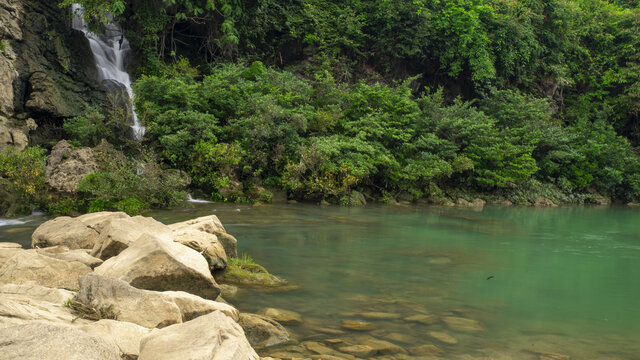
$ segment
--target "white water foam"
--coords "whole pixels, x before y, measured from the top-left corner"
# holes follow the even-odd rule
[[[197,199],[193,198],[191,194],[188,194],[188,199],[186,201],[194,203],[212,203],[214,202],[210,201],[202,199]]]
[[[97,69],[101,80],[111,80],[123,85],[125,88],[132,104],[132,117],[133,125],[131,125],[134,140],[141,140],[146,130],[139,121],[133,103],[133,99],[134,95],[131,86],[131,80],[129,75],[125,69],[125,59],[126,55],[131,49],[128,41],[124,35],[122,28],[112,23],[106,24],[104,33],[98,35],[90,32],[87,24],[83,17],[84,15],[84,10],[80,4],[72,4],[72,10],[73,16],[72,27],[77,30],[82,31],[89,42],[96,64]]]
[[[18,225],[25,224],[26,222],[21,220],[13,219],[0,219],[0,227],[7,226]]]

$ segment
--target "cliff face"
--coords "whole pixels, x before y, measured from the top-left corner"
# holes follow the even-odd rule
[[[25,147],[28,141],[32,144],[44,144],[54,139],[60,131],[63,119],[82,114],[87,105],[99,106],[105,102],[105,93],[98,84],[94,60],[88,42],[82,33],[69,27],[70,13],[68,9],[58,8],[58,1],[46,0],[0,0],[0,149],[10,145]]]

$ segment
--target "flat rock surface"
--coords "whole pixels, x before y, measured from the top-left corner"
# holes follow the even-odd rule
[[[53,288],[74,289],[78,289],[78,276],[91,272],[91,268],[79,262],[74,261],[70,262],[26,251],[18,252],[18,253],[4,263],[0,269],[0,284],[41,285]]]
[[[100,338],[69,326],[61,326],[39,323],[20,325],[0,329],[0,337],[2,344],[2,360],[84,360],[88,359],[97,360],[121,360],[118,348],[108,344]]]

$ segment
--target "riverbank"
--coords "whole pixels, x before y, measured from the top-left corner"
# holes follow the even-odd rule
[[[32,234],[31,249],[27,250],[16,243],[0,242],[0,332],[4,342],[0,348],[4,359],[122,359],[260,359],[252,346],[262,345],[265,337],[274,337],[268,345],[274,345],[289,341],[289,335],[280,324],[261,315],[241,313],[225,301],[222,296],[232,297],[238,290],[231,282],[260,286],[268,279],[268,287],[275,288],[286,284],[260,267],[259,278],[253,268],[241,274],[232,270],[248,266],[246,259],[237,260],[236,239],[226,231],[215,215],[177,223],[168,226],[147,217],[131,217],[123,213],[99,212],[76,217],[59,217],[43,223]],[[234,276],[227,276],[228,280],[219,284],[214,278],[222,279],[230,269]]]

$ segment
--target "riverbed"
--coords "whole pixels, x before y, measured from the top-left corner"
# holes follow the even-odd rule
[[[295,339],[319,341],[371,337],[391,342],[407,349],[426,344],[435,344],[442,359],[539,359],[542,354],[568,355],[573,359],[639,359],[640,348],[640,210],[626,207],[581,207],[553,208],[487,207],[480,211],[468,209],[370,206],[365,208],[323,207],[308,205],[254,205],[215,204],[194,204],[190,208],[149,212],[145,215],[170,223],[216,213],[230,233],[237,237],[239,254],[246,253],[273,273],[299,286],[296,290],[280,292],[243,289],[230,301],[242,311],[254,312],[265,307],[283,308],[301,313],[304,324],[288,327]],[[31,216],[0,227],[0,241],[18,242],[28,248],[32,230],[46,219],[41,216]],[[371,330],[360,332],[346,330],[339,325],[346,320],[370,324]],[[296,347],[286,346],[277,349],[261,350],[261,355],[291,351]],[[475,326],[455,326],[452,319],[470,319]]]

